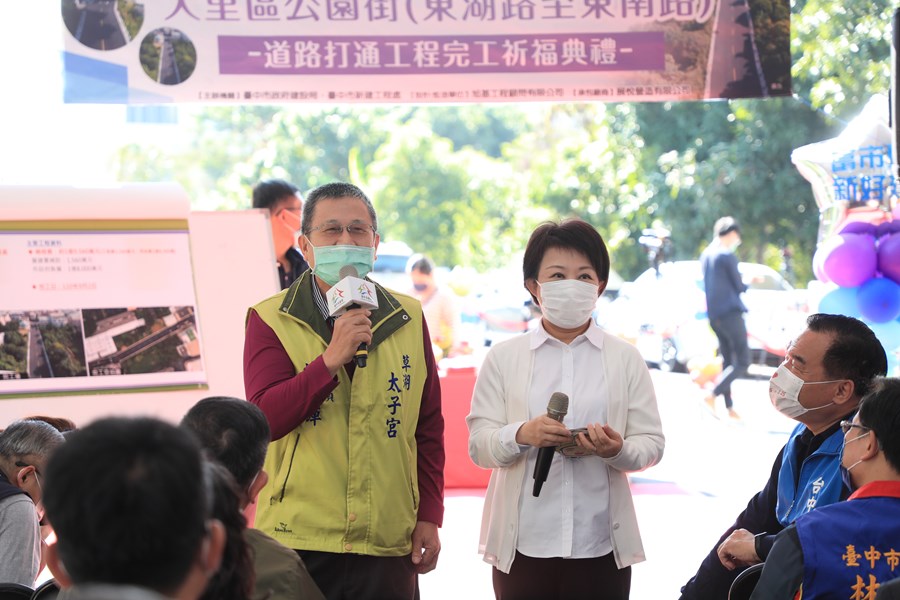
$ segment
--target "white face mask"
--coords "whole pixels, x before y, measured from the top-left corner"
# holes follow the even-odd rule
[[[782,414],[790,418],[795,419],[811,411],[822,409],[834,403],[834,401],[819,407],[811,408],[804,407],[799,401],[799,395],[801,388],[805,385],[813,385],[839,382],[844,380],[834,380],[814,382],[805,382],[782,364],[773,375],[769,384],[769,396],[774,407]]]
[[[540,288],[540,306],[543,315],[551,324],[564,329],[572,329],[582,326],[589,321],[597,302],[599,286],[583,281],[569,279],[553,281],[538,284]]]

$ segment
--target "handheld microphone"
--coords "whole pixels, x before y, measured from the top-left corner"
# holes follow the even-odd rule
[[[541,447],[538,452],[538,456],[536,461],[533,475],[534,479],[533,496],[538,497],[542,487],[547,478],[552,461],[554,452],[554,447]],[[554,392],[551,396],[547,409],[547,416],[561,423],[567,413],[569,399],[566,394],[559,392]]]
[[[377,297],[374,284],[358,277],[358,270],[352,265],[344,265],[339,272],[340,279],[326,294],[326,300],[330,316],[337,317],[351,309],[363,307],[369,309],[374,309],[378,307]],[[359,345],[354,357],[357,367],[365,367],[368,355],[368,345],[364,342]]]

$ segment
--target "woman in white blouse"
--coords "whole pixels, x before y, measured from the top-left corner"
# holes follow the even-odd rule
[[[657,463],[663,455],[664,438],[653,388],[646,365],[634,347],[604,332],[592,321],[592,313],[608,279],[610,261],[603,239],[591,225],[579,219],[544,224],[532,232],[523,259],[524,284],[542,311],[541,328],[493,346],[480,370],[468,419],[470,456],[478,466],[494,469],[485,498],[479,550],[493,567],[494,592],[498,600],[573,598],[621,600],[630,597],[631,565],[645,559],[626,473],[642,470]],[[554,452],[546,482],[536,497],[532,474],[540,449],[570,442],[575,436],[574,457]],[[556,392],[569,396],[568,410],[561,423],[547,416],[548,399]],[[587,428],[583,433],[572,434],[574,428]]]

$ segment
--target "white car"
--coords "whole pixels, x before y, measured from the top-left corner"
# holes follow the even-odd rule
[[[656,365],[663,370],[682,370],[693,357],[712,357],[718,348],[717,340],[708,322],[700,261],[677,261],[660,264],[659,271],[648,269],[634,281],[623,285],[616,300],[598,310],[598,323],[608,331],[633,343],[648,363]],[[776,271],[762,264],[741,262],[738,267],[749,290],[741,296],[749,311],[745,316],[752,361],[762,363],[777,364],[784,355],[786,347],[791,338],[803,329],[808,311],[804,290],[796,290]]]
[[[408,271],[409,261],[414,254],[411,248],[405,243],[401,241],[388,241],[379,244],[376,259],[369,277],[385,287],[406,294],[412,286]]]

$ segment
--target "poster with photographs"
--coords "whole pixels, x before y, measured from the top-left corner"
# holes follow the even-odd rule
[[[73,393],[165,387],[192,387],[206,384],[192,273],[188,225],[188,206],[178,202],[164,201],[143,206],[139,203],[124,201],[115,190],[93,192],[86,205],[64,199],[85,194],[85,190],[7,188],[0,199],[0,277],[4,284],[0,289],[0,396]],[[59,218],[74,206],[82,208],[79,218]],[[54,215],[53,219],[41,219],[40,215]],[[168,188],[156,190],[164,196]]]

